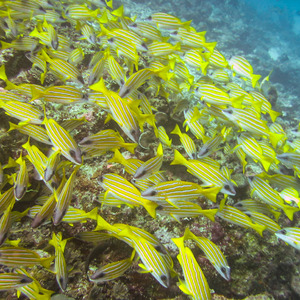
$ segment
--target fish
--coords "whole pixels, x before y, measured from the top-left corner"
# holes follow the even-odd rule
[[[28,172],[26,164],[26,161],[22,158],[22,152],[20,156],[16,161],[20,166],[18,173],[17,173],[14,185],[14,195],[16,200],[18,201],[22,199],[26,192],[29,185],[29,179]]]
[[[144,38],[148,39],[146,40],[157,41],[162,41],[162,36],[160,31],[151,24],[146,22],[134,22],[130,24],[129,23],[128,28],[131,30],[137,33]]]
[[[47,131],[42,127],[37,125],[31,124],[27,122],[20,122],[17,124],[16,124],[9,122],[9,124],[10,128],[9,128],[8,132],[15,130],[17,130],[21,133],[27,135],[32,138],[38,141],[48,145],[52,145],[51,141],[48,136]]]
[[[177,181],[168,181],[162,182],[150,187],[146,190],[142,192],[142,196],[150,200],[155,202],[164,200],[168,202],[176,207],[177,201],[183,199],[186,201],[196,200],[200,196],[204,196],[211,200],[211,201],[216,202],[216,197],[221,188],[212,188],[204,189],[199,185],[195,183],[191,182],[183,181],[179,180]]]
[[[62,220],[62,222],[65,222],[71,225],[74,223],[79,222],[83,223],[86,222],[87,219],[90,219],[97,220],[98,210],[98,208],[96,207],[90,211],[88,212],[87,212],[84,210],[83,210],[69,206],[69,207],[65,215]]]
[[[205,142],[197,153],[196,156],[200,160],[208,156],[214,152],[218,150],[217,149],[222,142],[224,142],[225,139],[227,134],[226,131],[226,127],[224,127],[221,132],[222,133],[216,134]]]
[[[50,68],[58,77],[64,81],[71,80],[72,80],[81,84],[84,84],[84,81],[80,72],[77,68],[70,63],[65,60],[58,58],[50,58],[47,53],[43,50],[42,51],[42,56],[45,61],[49,63],[50,67]]]
[[[150,159],[145,162],[140,166],[137,168],[135,173],[134,173],[132,181],[135,182],[135,181],[148,178],[149,176],[159,171],[161,167],[163,160],[163,149],[161,143],[160,143],[157,148],[157,152],[156,156]]]
[[[30,284],[33,280],[25,275],[16,273],[0,273],[0,290],[7,290],[14,289]]]
[[[186,52],[185,53],[183,59],[186,64],[193,68],[196,68],[197,70],[201,70],[202,74],[205,75],[207,74],[207,71],[209,64],[208,60],[207,62],[208,57],[207,54],[203,54],[201,50],[195,49],[193,49]]]
[[[172,134],[176,134],[179,136],[181,144],[182,144],[186,152],[190,158],[191,159],[195,159],[197,151],[196,146],[193,140],[186,134],[181,132],[179,127],[177,123],[174,129],[171,133]]]
[[[204,143],[207,139],[207,138],[205,134],[205,130],[202,124],[201,123],[195,116],[198,115],[198,110],[196,106],[194,109],[195,110],[189,110],[184,112],[184,114],[185,120],[183,124],[186,128],[186,132],[188,130],[190,130],[197,139],[201,139]]]
[[[284,200],[280,197],[279,193],[271,187],[269,183],[268,183],[263,179],[258,176],[248,176],[248,180],[251,188],[251,196],[254,195],[256,196],[264,202],[272,206],[283,210],[284,212],[290,220],[293,220],[293,217],[294,213],[299,211],[299,208],[294,207],[290,206],[284,204]]]
[[[189,29],[191,21],[183,22],[181,20],[174,16],[169,14],[163,13],[154,13],[149,17],[145,20],[148,21],[155,23],[159,29],[175,30],[179,28],[179,27],[183,27]]]
[[[107,264],[103,266],[90,276],[89,279],[94,282],[100,283],[108,281],[113,280],[123,275],[131,266],[136,253],[135,250],[132,253],[131,257],[122,260]]]
[[[55,149],[56,150],[60,150],[62,155],[66,158],[72,162],[76,164],[82,164],[82,159],[81,152],[78,146],[74,140],[67,131],[54,120],[53,119],[49,119],[45,116],[43,123],[45,126],[48,135]]]
[[[300,238],[299,240],[300,234],[300,228],[296,227],[284,227],[286,228],[282,228],[282,229],[275,232],[275,235],[282,240],[292,246],[298,250],[300,250]]]
[[[148,48],[147,53],[148,55],[156,58],[159,57],[164,57],[177,52],[181,50],[180,43],[175,44],[177,45],[172,45],[171,43],[155,41],[154,41],[149,45],[146,47]]]
[[[274,233],[281,229],[281,228],[274,220],[267,216],[262,213],[254,211],[244,211],[245,214],[250,217],[251,220],[255,223],[260,224],[266,227],[266,230],[268,230],[273,233]]]
[[[104,197],[104,201],[108,193],[112,194],[112,195],[121,200],[134,206],[138,206],[142,205],[153,218],[155,218],[155,211],[157,204],[142,197],[140,192],[137,188],[124,178],[117,174],[109,173],[102,176],[100,184],[102,188],[106,190],[106,194]]]
[[[217,213],[218,209],[208,209],[204,210],[197,204],[192,202],[188,202],[183,200],[177,200],[176,203],[176,208],[174,205],[164,201],[165,202],[156,202],[160,205],[157,208],[157,212],[162,215],[169,215],[173,218],[179,223],[181,224],[181,218],[189,218],[198,217],[199,215],[203,215],[209,219],[214,222],[215,220],[215,214]]]
[[[1,247],[8,237],[12,222],[11,212],[15,203],[15,201],[13,200],[6,209],[1,217],[0,222],[0,245]]]
[[[213,265],[216,270],[225,280],[229,281],[231,277],[230,276],[230,268],[226,259],[224,255],[218,246],[208,239],[204,237],[194,235],[190,230],[191,229],[187,228],[185,229],[184,238],[185,240],[192,239],[196,244],[204,253],[205,255],[208,259]]]
[[[184,236],[180,238],[173,238],[172,240],[179,249],[179,254],[176,256],[183,270],[184,280],[179,279],[178,287],[186,294],[190,296],[194,299],[209,300],[211,299],[211,295],[209,287],[206,279],[203,273],[192,252],[189,248],[184,246]]]
[[[56,275],[56,280],[60,287],[62,291],[65,291],[67,287],[68,281],[68,274],[66,262],[64,256],[64,252],[66,244],[69,239],[62,239],[62,233],[60,232],[56,234],[54,233],[52,234],[52,238],[49,242],[49,244],[53,246],[55,249],[55,257],[54,272]]]
[[[138,143],[139,135],[140,137],[139,121],[141,121],[141,117],[134,112],[129,106],[127,102],[120,97],[116,92],[108,91],[104,84],[103,77],[99,82],[89,87],[90,88],[104,93],[108,107],[109,107],[110,113],[114,121],[116,121],[123,131],[133,142]]]
[[[246,228],[252,228],[262,236],[263,236],[263,232],[266,228],[266,226],[252,222],[252,220],[243,212],[232,206],[228,205],[225,204],[225,199],[223,199],[220,204],[220,206],[219,210],[216,215],[226,221],[237,225]]]
[[[48,157],[47,162],[45,168],[44,175],[44,179],[47,181],[49,181],[54,175],[56,171],[57,166],[60,160],[60,155],[61,151],[59,150],[52,152],[50,156]]]
[[[230,97],[228,93],[212,84],[208,83],[202,83],[196,87],[194,91],[197,96],[200,96],[200,99],[209,105],[215,105],[223,107],[230,106],[232,106],[238,108],[242,108],[243,96],[234,97]]]
[[[233,56],[229,61],[228,63],[234,73],[246,79],[246,80],[250,80],[252,84],[252,87],[255,88],[259,79],[261,78],[261,75],[259,75],[253,74],[253,69],[250,63],[242,56]]]
[[[38,280],[31,276],[25,269],[20,268],[16,269],[16,272],[21,275],[26,276],[32,280],[32,282],[26,285],[17,288],[17,295],[19,298],[22,294],[26,296],[30,299],[32,299],[49,300],[54,292],[55,291],[48,290],[43,288],[38,281]]]
[[[78,88],[71,86],[66,85],[62,85],[60,86],[52,86],[42,91],[37,91],[33,86],[32,89],[32,96],[31,101],[33,101],[37,99],[42,99],[48,102],[63,104],[67,105],[73,103],[87,102],[85,97],[86,97]]]
[[[67,211],[69,207],[72,197],[74,185],[74,183],[77,172],[81,166],[77,165],[74,169],[71,175],[67,181],[59,194],[57,194],[54,190],[55,201],[56,199],[56,205],[53,214],[53,224],[56,226],[61,222]]]
[[[36,124],[38,125],[42,124],[44,118],[42,112],[33,105],[28,103],[17,101],[1,101],[0,99],[0,108],[3,108],[6,112],[6,114],[10,116],[18,119],[18,120],[27,122],[32,124]]]
[[[113,151],[120,148],[120,147],[124,147],[124,148],[134,154],[134,150],[138,144],[134,143],[125,143],[119,133],[111,129],[106,129],[108,130],[102,130],[81,140],[78,144],[83,150],[83,154],[84,153],[90,149],[93,148],[97,149],[100,153],[102,151],[106,151],[110,150]]]
[[[170,139],[166,132],[165,128],[163,126],[159,126],[157,129],[158,131],[158,135],[157,135],[161,143],[162,143],[168,146],[169,147],[171,147],[172,141],[172,139]]]
[[[221,188],[220,192],[230,195],[235,195],[236,193],[233,184],[224,174],[214,167],[212,166],[197,160],[188,160],[183,157],[177,150],[174,150],[174,159],[171,163],[172,166],[178,164],[186,166],[188,168],[188,172],[190,173],[202,181],[204,186],[209,186],[213,185],[213,186]]]
[[[47,257],[45,258],[41,258],[39,254],[35,251],[20,247],[5,246],[0,248],[0,263],[9,267],[32,267],[36,265],[36,264],[40,264],[47,269],[49,269],[50,265],[54,258],[54,256]]]
[[[132,241],[134,249],[139,256],[142,262],[142,263],[138,265],[142,268],[141,272],[145,273],[149,273],[165,288],[169,287],[170,283],[170,271],[168,268],[166,263],[159,252],[148,242],[144,238],[136,236],[132,231],[128,225],[127,227],[117,234],[120,236],[129,238]]]

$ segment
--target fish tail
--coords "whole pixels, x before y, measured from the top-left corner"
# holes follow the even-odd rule
[[[13,47],[12,46],[12,44],[10,43],[6,43],[8,42],[1,41],[2,49],[5,49]]]
[[[170,133],[173,134],[177,134],[181,139],[182,135],[182,134],[178,125],[177,123],[176,125],[172,132]]]
[[[292,222],[293,218],[294,213],[299,211],[300,209],[298,208],[286,205],[285,205],[281,207],[288,218],[289,218]]]
[[[98,217],[98,208],[96,207],[88,213],[87,216],[89,219],[92,219],[97,221]]]
[[[206,76],[208,65],[209,67],[209,62],[200,62],[201,70],[204,76],[205,74]]]
[[[179,151],[175,149],[174,152],[174,159],[171,163],[171,165],[178,165],[176,164],[182,165],[186,165],[188,163],[187,159],[185,159]]]
[[[218,209],[209,209],[207,210],[202,210],[201,213],[202,214],[213,222],[215,222],[215,215],[218,211]]]
[[[40,264],[47,269],[50,269],[50,266],[55,257],[56,256],[49,256],[51,257],[43,258],[41,259]]]
[[[130,153],[134,153],[134,151],[138,144],[136,143],[124,143],[124,145],[123,145],[125,149],[129,151]]]
[[[258,81],[261,77],[261,75],[252,74],[251,77],[252,87],[255,88]]]
[[[280,116],[280,112],[276,112],[276,111],[270,109],[268,112],[271,118],[272,122],[275,122],[278,116]]]
[[[151,217],[155,219],[156,217],[156,209],[158,205],[154,202],[150,201],[143,201],[143,206],[147,211]]]
[[[262,236],[263,236],[263,232],[266,228],[266,226],[258,224],[256,224],[256,223],[251,226],[255,231],[256,231]]]

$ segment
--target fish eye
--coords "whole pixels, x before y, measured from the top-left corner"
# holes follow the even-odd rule
[[[152,17],[150,16],[145,19],[148,21],[152,21]]]
[[[284,229],[280,231],[281,234],[286,235],[287,233],[288,232]]]
[[[69,153],[72,158],[75,158],[75,151],[74,150],[70,150]]]
[[[153,190],[152,192],[151,190],[150,196],[154,196],[157,195],[157,191]]]
[[[51,187],[56,189],[58,186],[59,185],[55,182],[51,182]]]
[[[231,109],[227,109],[226,112],[230,114],[233,114],[233,110]]]
[[[98,179],[98,181],[103,182],[104,178],[104,176],[102,174]]]
[[[136,23],[133,23],[129,25],[132,27],[137,28],[138,27]]]
[[[105,276],[105,272],[101,272],[97,273],[97,272],[90,277],[93,279],[99,279],[104,277]]]
[[[226,274],[226,269],[223,265],[220,269],[222,273]]]
[[[160,279],[163,281],[166,281],[167,279],[168,278],[164,275],[161,275]]]
[[[114,42],[114,38],[110,38],[107,40],[109,43],[113,43]]]

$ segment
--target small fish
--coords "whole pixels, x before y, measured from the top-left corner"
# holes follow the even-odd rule
[[[52,154],[48,157],[46,167],[45,165],[44,178],[47,182],[48,181],[53,177],[56,171],[57,166],[60,160],[60,155],[61,151],[59,150],[52,152]]]
[[[185,229],[184,238],[185,240],[190,239],[192,239],[196,244],[205,254],[205,255],[212,264],[217,271],[225,280],[229,281],[230,279],[230,268],[226,259],[220,248],[208,239],[207,238],[194,235],[188,228]]]
[[[86,4],[81,5],[79,4],[72,4],[67,7],[67,9],[65,15],[67,18],[77,20],[90,20],[96,18],[99,12],[99,9],[97,9],[93,11],[91,9],[90,10]]]
[[[22,274],[14,273],[0,273],[0,289],[1,291],[5,290],[16,289],[23,286],[30,284],[33,280],[30,278]]]
[[[55,149],[56,150],[60,150],[62,155],[66,157],[67,159],[76,164],[82,164],[82,161],[81,152],[79,148],[76,143],[67,131],[54,120],[53,119],[49,119],[45,116],[44,122],[43,123],[45,126],[49,137]]]
[[[199,114],[197,107],[195,107],[194,110],[189,110],[184,112],[185,120],[183,125],[186,126],[186,131],[189,129],[194,135],[197,139],[201,139],[204,143],[207,139],[207,138],[205,135],[205,130],[203,126],[196,116]]]
[[[142,205],[146,209],[150,215],[154,218],[156,214],[155,211],[157,204],[142,197],[140,192],[137,188],[124,178],[117,174],[109,173],[102,176],[100,184],[102,188],[106,190],[105,198],[108,193],[112,194],[112,195],[121,200],[134,206],[138,206]]]
[[[244,211],[245,214],[250,217],[251,220],[255,223],[262,225],[266,227],[266,230],[268,230],[273,233],[274,233],[281,229],[281,228],[274,220],[267,216],[262,213],[253,211]]]
[[[49,138],[46,130],[42,127],[37,125],[31,124],[27,122],[20,122],[17,124],[16,124],[9,122],[9,125],[10,127],[8,131],[9,132],[13,130],[17,130],[21,133],[27,135],[36,140],[43,143],[48,145],[52,145],[52,144]]]
[[[26,192],[29,184],[29,179],[28,172],[26,164],[26,161],[23,159],[22,154],[21,154],[19,158],[16,161],[20,166],[18,173],[17,172],[16,179],[14,185],[14,191],[15,199],[18,201],[22,199]]]
[[[214,222],[215,220],[215,214],[217,213],[218,209],[212,209],[204,210],[197,204],[190,202],[189,202],[182,200],[177,200],[176,203],[176,208],[174,205],[164,201],[165,202],[158,202],[159,205],[157,209],[157,212],[162,215],[169,215],[181,224],[181,218],[192,218],[200,216],[198,215],[203,215],[209,219]]]
[[[130,258],[125,259],[111,263],[107,264],[103,266],[90,276],[90,280],[94,282],[100,283],[105,282],[116,279],[117,278],[123,275],[131,266],[136,253],[134,249]]]
[[[261,77],[261,75],[257,75],[253,74],[253,69],[249,62],[242,56],[235,56],[231,58],[228,63],[231,68],[233,72],[237,74],[243,78],[250,80],[252,84],[252,86],[254,89],[258,81]]]
[[[62,291],[66,290],[68,282],[68,274],[66,262],[64,256],[64,252],[66,244],[68,240],[69,239],[62,239],[62,233],[60,232],[56,234],[54,233],[52,234],[52,238],[49,242],[49,244],[53,246],[55,249],[55,259],[54,272],[56,275],[56,280],[60,287]]]
[[[137,169],[134,175],[133,176],[133,182],[137,180],[144,179],[145,179],[151,175],[159,171],[161,167],[163,160],[163,149],[161,143],[158,146],[156,156],[150,159],[145,162],[139,167]]]
[[[221,143],[225,140],[226,134],[226,127],[224,127],[221,132],[222,133],[216,134],[211,138],[206,141],[202,146],[201,148],[197,153],[197,155],[196,155],[198,159],[202,159],[208,156],[214,152],[218,150],[217,149]]]
[[[211,299],[211,295],[209,287],[206,279],[203,273],[192,252],[189,248],[184,246],[184,236],[180,238],[173,238],[172,240],[179,249],[179,253],[177,258],[182,268],[184,277],[184,281],[179,278],[179,282],[178,285],[181,290],[186,294],[190,295],[194,299],[209,300]]]
[[[129,29],[137,33],[144,38],[154,41],[162,41],[162,36],[160,31],[151,24],[146,22],[135,22],[128,25]]]
[[[4,42],[5,41],[0,41],[1,43],[2,49],[5,49],[12,48],[16,50],[23,51],[30,51],[31,53],[36,50],[36,49],[38,46],[38,41],[31,37],[18,37],[18,38],[14,40],[10,43]]]
[[[275,234],[276,236],[284,241],[298,250],[300,250],[300,228],[294,227],[287,227],[275,232]]]
[[[147,53],[148,55],[156,58],[157,57],[162,57],[170,55],[177,52],[181,50],[180,43],[173,45],[169,43],[163,42],[155,41],[148,45],[148,49]]]
[[[12,247],[8,246],[10,247],[1,247],[0,250],[0,263],[9,267],[32,267],[36,265],[36,264],[40,264],[46,268],[46,269],[50,269],[50,265],[54,258],[53,256],[44,258],[41,258],[39,254],[35,251],[24,248],[18,247]]]
[[[118,233],[119,236],[124,237],[131,239],[133,246],[135,250],[143,263],[138,265],[144,270],[140,272],[150,273],[160,284],[166,288],[169,287],[170,275],[170,270],[159,252],[148,242],[143,238],[134,234],[128,225],[125,229]]]
[[[195,94],[200,96],[202,101],[206,102],[209,105],[215,105],[223,107],[227,106],[227,105],[239,108],[242,108],[243,96],[235,97],[230,98],[229,94],[228,93],[212,84],[208,83],[200,83],[195,90]]]
[[[57,201],[56,206],[54,210],[53,217],[53,224],[56,226],[61,222],[67,211],[71,202],[76,174],[78,170],[81,166],[77,165],[74,169],[71,175],[59,194],[58,196],[54,190],[54,192],[56,203]]]
[[[175,30],[179,28],[179,27],[183,27],[189,29],[191,21],[183,22],[181,20],[174,16],[169,14],[163,13],[154,13],[149,17],[145,20],[155,23],[158,27],[160,29]]]
[[[269,183],[268,183],[263,179],[258,176],[249,176],[248,179],[251,189],[251,195],[255,195],[264,202],[272,206],[283,210],[287,216],[290,220],[293,220],[293,216],[295,212],[299,211],[299,209],[295,207],[289,206],[284,204],[284,200],[282,199],[277,191],[273,189]]]
[[[203,75],[206,75],[209,64],[209,63],[207,60],[207,54],[203,54],[201,50],[195,49],[193,49],[186,52],[185,53],[183,59],[186,64],[201,71]]]
[[[216,202],[216,197],[221,188],[212,188],[204,189],[199,185],[195,183],[191,182],[183,181],[165,181],[152,186],[146,190],[142,192],[142,196],[150,200],[155,202],[164,200],[172,204],[176,207],[177,201],[183,199],[186,201],[196,200],[200,196],[204,196],[211,200],[211,201]]]
[[[263,236],[263,232],[266,228],[266,226],[254,223],[252,221],[247,215],[236,208],[232,206],[226,205],[225,204],[225,200],[224,198],[221,202],[219,210],[216,215],[226,221],[230,223],[232,223],[245,228],[251,228],[258,232],[261,236]]]
[[[158,132],[158,137],[161,142],[169,147],[171,147],[172,141],[172,139],[169,139],[169,138],[164,127],[162,126],[160,126],[157,128]]]
[[[210,77],[213,79],[214,83],[225,84],[229,83],[230,82],[230,78],[228,72],[222,69],[218,69],[216,70],[215,70],[210,73]],[[210,58],[210,63],[211,61],[211,56]]]
[[[225,57],[218,49],[214,48],[213,52],[212,53],[209,58],[209,65],[213,67],[223,69],[228,67],[228,63]]]
[[[32,91],[32,97],[31,101],[33,101],[37,99],[42,99],[48,102],[64,104],[69,105],[67,104],[75,103],[86,102],[85,96],[78,88],[71,86],[65,85],[61,85],[63,86],[53,86],[46,89],[42,91],[37,91],[33,86]]]
[[[71,224],[78,222],[84,223],[88,219],[90,219],[97,220],[98,210],[98,208],[96,207],[90,211],[88,212],[87,212],[84,210],[78,209],[71,206],[70,205],[65,215],[62,220],[62,221],[68,223],[69,225],[73,225]]]
[[[15,203],[15,201],[13,200],[4,212],[0,220],[0,246],[5,242],[8,237],[12,222],[12,218],[11,215],[12,209]]]
[[[279,193],[283,200],[288,203],[295,202],[298,206],[300,209],[300,201],[299,194],[297,190],[291,187],[287,188],[286,188]]]
[[[108,67],[108,71],[112,78],[118,82],[119,86],[120,86],[124,85],[125,81],[125,74],[123,69],[119,63],[113,56],[114,55],[109,55],[107,61]]]
[[[27,103],[18,101],[5,101],[5,102],[0,100],[0,107],[4,109],[9,116],[16,118],[21,121],[24,121],[33,124],[42,124],[43,120],[43,115],[41,111],[37,109],[34,105]]]
[[[0,215],[2,215],[13,201],[15,200],[14,195],[14,187],[12,187],[6,191],[2,193],[0,193]]]
[[[179,127],[177,123],[174,129],[171,133],[172,134],[176,134],[179,136],[181,144],[182,144],[186,152],[191,159],[195,159],[196,157],[196,153],[197,151],[196,146],[193,140],[186,134],[181,132]]]
[[[102,130],[96,133],[85,138],[77,144],[83,149],[83,153],[87,152],[88,150],[92,148],[96,148],[99,152],[104,151],[109,151],[107,150],[113,151],[120,148],[120,147],[124,147],[124,148],[134,154],[134,150],[137,145],[136,143],[125,143],[119,133],[113,130],[109,129],[105,130]]]
[[[50,68],[64,81],[71,80],[84,84],[84,82],[81,74],[79,70],[74,66],[70,63],[62,59],[57,58],[53,58],[53,59],[48,56],[44,50],[42,50],[42,56],[44,60],[50,64]]]
[[[231,181],[221,172],[213,166],[210,165],[197,160],[188,160],[183,157],[176,149],[174,152],[174,159],[171,165],[179,164],[188,167],[188,172],[200,179],[203,183],[203,185],[208,186],[214,185],[216,187],[221,187],[221,192],[230,195],[235,195],[236,193],[233,185]]]

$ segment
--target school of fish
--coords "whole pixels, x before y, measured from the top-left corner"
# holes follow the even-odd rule
[[[218,50],[217,42],[210,42],[205,39],[206,32],[197,32],[190,21],[184,22],[172,15],[158,12],[143,20],[125,15],[123,6],[115,7],[112,0],[65,1],[43,0],[13,0],[0,2],[1,51],[8,49],[30,61],[34,82],[15,83],[13,78],[9,79],[6,64],[0,65],[0,77],[3,87],[0,92],[0,107],[10,135],[17,131],[28,139],[17,152],[17,156],[0,162],[0,264],[6,266],[6,272],[0,273],[0,291],[11,290],[33,299],[50,299],[54,291],[43,288],[30,269],[38,264],[55,274],[58,287],[63,293],[68,287],[68,264],[64,255],[67,244],[74,238],[96,245],[114,238],[132,248],[131,254],[121,260],[103,264],[97,271],[89,271],[89,280],[100,284],[115,279],[134,266],[144,273],[150,273],[158,283],[167,289],[174,280],[182,292],[192,299],[211,299],[213,286],[209,287],[199,262],[185,241],[190,240],[198,247],[224,280],[230,281],[230,267],[220,247],[205,237],[195,235],[187,226],[183,236],[171,239],[178,249],[177,258],[181,269],[174,266],[175,253],[167,249],[155,235],[139,227],[121,223],[109,224],[101,215],[100,206],[86,212],[71,201],[84,173],[82,167],[101,160],[107,152],[114,152],[109,162],[120,167],[122,172],[116,174],[104,168],[97,180],[103,191],[98,197],[102,207],[118,207],[121,214],[124,205],[134,210],[139,206],[155,220],[167,215],[181,224],[181,219],[205,217],[214,222],[220,218],[227,222],[255,231],[262,236],[265,230],[300,251],[300,227],[282,228],[278,222],[280,216],[293,220],[300,210],[300,137],[291,140],[277,119],[280,114],[274,110],[264,93],[265,87],[269,85],[269,76],[263,79],[257,74],[244,56],[234,56],[228,59]],[[62,231],[52,231],[48,243],[53,253],[22,246],[22,240],[10,240],[10,230],[25,217],[32,219],[32,229],[40,226],[82,223],[92,219],[96,227],[91,231],[83,230],[75,236],[68,236]],[[74,138],[74,129],[79,136],[82,126],[88,126],[89,119],[84,117],[56,119],[48,112],[86,104],[97,107],[102,114],[94,117],[99,119],[106,115],[105,123],[118,125],[93,132],[79,140]],[[178,100],[174,112],[182,115],[184,122],[174,122],[172,130],[157,120],[157,102]],[[144,132],[153,132],[156,154],[144,160],[136,158],[138,153],[147,152],[141,142]],[[166,173],[164,167],[164,149],[173,149],[172,165],[184,166],[186,173],[174,174]],[[22,212],[15,210],[15,206],[31,191],[31,187],[39,189],[34,204]],[[249,194],[242,199],[236,196],[239,185],[231,178],[238,173],[245,178]],[[227,157],[233,157],[240,168],[228,169]],[[224,161],[218,161],[216,153],[223,153]],[[200,204],[206,202],[209,208],[203,209]],[[188,172],[193,181],[186,181]]]

